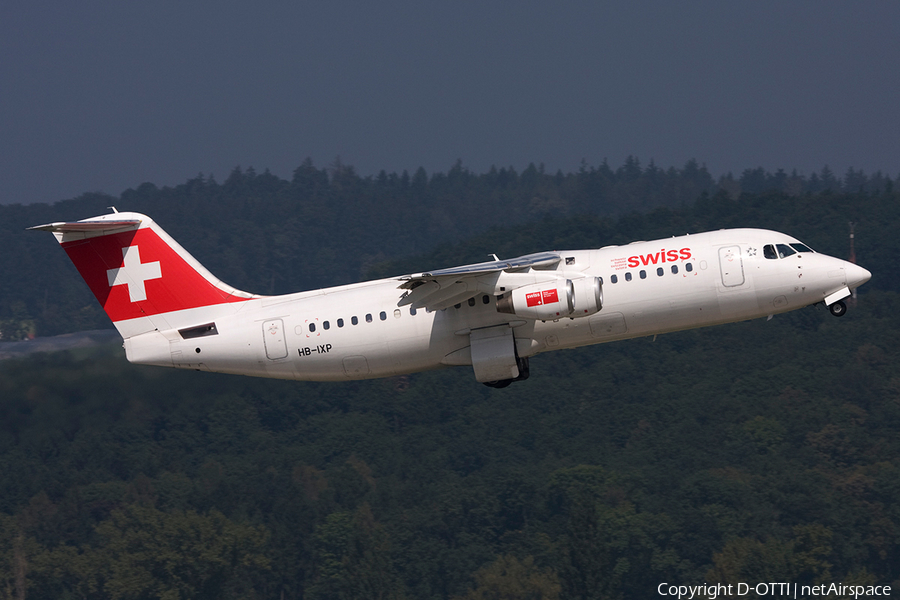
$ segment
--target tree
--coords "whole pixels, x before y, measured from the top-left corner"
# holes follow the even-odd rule
[[[511,555],[504,555],[499,557],[492,563],[480,569],[474,574],[475,588],[462,597],[458,597],[454,600],[557,600],[560,596],[560,584],[556,573],[550,569],[541,569],[534,565],[534,558],[530,556],[521,561]]]
[[[30,555],[35,554],[35,541],[26,538],[21,528],[14,517],[0,514],[0,598],[22,600],[26,598],[27,581],[26,577],[28,572]]]
[[[316,537],[318,570],[316,580],[304,597],[316,600],[385,600],[403,598],[401,585],[395,573],[391,557],[389,537],[384,527],[376,522],[368,504],[364,503],[354,512],[335,512],[326,517],[325,522],[317,528]]]
[[[101,541],[97,553],[103,567],[101,574],[103,591],[112,599],[164,598],[170,600],[207,598],[211,599],[244,597],[257,576],[269,568],[269,563],[262,552],[267,536],[264,529],[233,522],[215,510],[203,515],[191,510],[163,512],[153,508],[131,505],[113,512],[110,518],[96,528]]]

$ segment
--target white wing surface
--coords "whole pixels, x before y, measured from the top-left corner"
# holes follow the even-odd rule
[[[505,291],[533,282],[533,277],[524,278],[517,284],[515,274],[536,271],[554,269],[561,260],[560,254],[550,252],[543,252],[510,259],[485,262],[410,275],[400,278],[402,282],[397,288],[406,290],[398,301],[398,306],[410,305],[417,309],[424,308],[434,311],[443,309],[465,301],[479,294],[498,295]]]

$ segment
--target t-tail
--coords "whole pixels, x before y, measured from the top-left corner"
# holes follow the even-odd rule
[[[127,212],[110,214],[73,222],[56,222],[29,228],[53,233],[123,338],[129,360],[140,363],[144,352],[166,352],[167,337],[187,328],[202,328],[205,324],[214,322],[216,317],[235,312],[248,300],[257,296],[235,289],[216,278],[151,219],[143,214]]]

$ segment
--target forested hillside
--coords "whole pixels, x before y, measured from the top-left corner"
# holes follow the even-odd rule
[[[35,239],[2,260],[4,318],[23,316],[47,333],[103,325],[84,286],[50,236],[18,233],[26,225],[101,214],[110,201],[150,214],[223,280],[256,291],[279,291],[482,260],[489,251],[506,256],[547,249],[591,247],[724,227],[759,226],[782,230],[831,255],[847,256],[848,221],[856,222],[858,262],[874,273],[845,318],[836,319],[819,306],[763,320],[541,355],[533,359],[531,379],[501,391],[478,385],[465,368],[367,382],[295,383],[128,365],[118,345],[0,362],[0,597],[57,598],[600,598],[641,599],[656,596],[657,585],[752,581],[900,585],[900,372],[896,340],[900,334],[900,281],[894,259],[900,249],[900,196],[889,179],[864,178],[863,184],[803,179],[800,189],[777,188],[778,175],[763,174],[763,189],[735,192],[725,178],[675,202],[607,206],[580,186],[604,168],[564,176],[534,172],[548,189],[582,189],[585,205],[566,195],[568,209],[515,212],[508,208],[530,193],[525,174],[506,173],[516,184],[506,193],[494,174],[476,176],[461,169],[460,214],[392,191],[373,201],[380,179],[411,191],[415,178],[360,178],[345,172],[366,202],[355,216],[351,197],[335,192],[340,175],[304,166],[324,192],[316,209],[289,181],[238,171],[223,185],[202,178],[171,190],[145,186],[118,199],[90,196],[52,206],[0,207],[3,240]],[[430,199],[452,200],[450,175],[422,176]],[[282,193],[252,195],[265,181]],[[221,191],[240,181],[248,186],[226,198]],[[388,230],[387,213],[397,216],[395,237]],[[40,261],[58,253],[47,273]],[[637,167],[640,182],[654,171]],[[624,168],[609,172],[621,184]],[[59,292],[46,286],[58,274]],[[446,210],[446,224],[431,221]]]

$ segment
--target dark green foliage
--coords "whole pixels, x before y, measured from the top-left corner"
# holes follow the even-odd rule
[[[551,591],[558,580],[562,597],[644,598],[662,581],[738,580],[764,574],[812,582],[867,572],[881,583],[900,579],[900,514],[898,510],[900,394],[896,343],[900,299],[892,292],[867,293],[848,316],[838,321],[822,310],[678,334],[547,354],[535,359],[532,379],[500,392],[478,385],[464,369],[348,384],[291,383],[127,365],[118,348],[1,362],[0,477],[5,555],[0,574],[14,583],[16,548],[25,561],[29,589],[54,590],[53,596],[114,597],[117,573],[146,573],[146,589],[210,589],[223,598],[248,594],[276,598],[448,597],[503,584],[503,572],[532,557],[527,571]],[[159,555],[130,556],[128,535],[142,535],[147,521],[164,533],[182,520],[196,521],[196,537],[232,530],[244,549],[227,565],[213,555],[170,575],[165,560],[181,561],[163,534]],[[520,561],[489,572],[482,571],[504,555]],[[90,562],[117,547],[117,561]]]
[[[481,231],[467,242],[443,246],[406,240],[365,265],[361,245],[333,264],[381,275],[479,261],[490,251],[506,256],[552,248],[594,247],[718,227],[761,226],[791,232],[818,250],[845,256],[847,220],[856,221],[859,262],[874,272],[855,307],[836,320],[818,306],[774,318],[536,356],[530,379],[504,390],[489,390],[463,368],[367,382],[307,384],[127,365],[118,345],[0,361],[0,595],[55,598],[647,598],[665,581],[675,584],[777,580],[810,584],[835,581],[900,585],[900,291],[893,258],[897,255],[898,195],[891,191],[785,190],[731,196],[722,190],[693,202],[615,217],[575,211],[500,229],[499,222],[480,221]],[[223,184],[197,179],[180,190],[159,190],[149,184],[129,193],[160,205],[134,208],[150,213],[204,261],[219,261],[223,280],[272,284],[271,266],[280,247],[287,258],[296,250],[290,236],[272,247],[265,240],[269,225],[307,227],[301,212],[328,208],[327,194],[379,192],[386,206],[405,192],[476,194],[473,181],[498,197],[531,184],[559,190],[582,177],[600,190],[605,182],[643,181],[663,174],[630,162],[616,172],[605,166],[568,176],[545,176],[537,167],[518,174],[502,169],[477,177],[458,167],[429,179],[423,173],[363,179],[339,164],[331,174],[305,163],[291,181],[237,171]],[[51,298],[39,289],[3,289],[4,314],[34,318],[45,330],[74,329],[70,309],[83,299]],[[86,206],[1,207],[25,226],[104,212],[110,198],[83,198]],[[1,267],[15,281],[33,281],[44,244],[66,260],[51,239],[29,233],[27,251]],[[289,210],[276,199],[299,188],[316,208],[302,202]],[[398,260],[403,244],[431,253]],[[274,288],[309,275],[276,275]],[[429,222],[439,208],[411,207]],[[312,270],[315,257],[293,266]],[[228,202],[245,203],[236,217]]]

